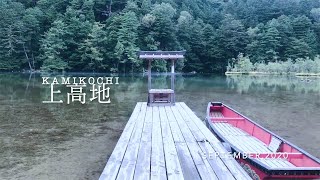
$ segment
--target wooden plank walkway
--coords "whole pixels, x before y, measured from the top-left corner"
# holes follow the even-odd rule
[[[174,106],[158,106],[148,107],[146,102],[138,102],[118,142],[105,167],[100,177],[100,180],[110,180],[117,179],[121,180],[128,179],[157,179],[161,180],[166,179],[178,180],[183,179],[242,179],[244,180],[251,179],[234,159],[229,156],[224,156],[228,153],[223,147],[221,143],[191,110],[185,103],[178,103]],[[215,157],[217,153],[224,155],[223,157]]]

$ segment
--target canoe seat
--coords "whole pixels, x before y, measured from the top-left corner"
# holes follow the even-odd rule
[[[269,149],[273,152],[277,152],[279,150],[280,146],[282,143],[282,141],[277,138],[273,136],[272,135],[271,141],[268,147],[268,149]]]
[[[246,132],[241,129],[234,126],[228,123],[218,122],[214,123],[213,124],[213,128],[225,138],[229,141],[230,144],[238,148],[241,152],[246,153],[261,153],[259,154],[268,153],[272,153],[277,152],[274,150],[278,150],[279,147],[282,142],[280,140],[276,139],[274,141],[271,146],[273,146],[271,148],[255,137],[250,135]],[[279,159],[261,158],[257,158],[256,160],[270,168],[279,168],[296,167],[286,159]]]
[[[224,117],[222,113],[219,111],[211,111],[210,114],[211,117],[223,118]]]

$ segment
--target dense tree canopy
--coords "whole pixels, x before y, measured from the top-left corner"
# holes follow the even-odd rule
[[[228,64],[241,55],[250,58],[252,63],[287,61],[289,59],[294,62],[298,59],[308,57],[312,59],[320,54],[320,1],[316,0],[167,0],[45,0],[0,0],[0,70],[8,71],[31,70],[62,71],[85,71],[126,73],[131,72],[141,72],[146,66],[137,56],[137,50],[187,50],[186,59],[178,64],[178,71],[208,73],[225,71]],[[152,65],[156,71],[166,71],[168,67],[165,61],[158,61]]]

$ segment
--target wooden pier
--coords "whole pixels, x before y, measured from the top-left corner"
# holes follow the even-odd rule
[[[138,102],[118,142],[105,167],[100,177],[100,180],[110,180],[117,179],[121,180],[142,179],[170,179],[175,180],[186,179],[190,179],[194,180],[199,179],[251,179],[236,161],[231,157],[227,156],[219,157],[215,157],[214,154],[226,155],[227,152],[219,141],[185,103],[179,102],[172,106],[149,106],[144,102]],[[212,155],[212,157],[205,157],[204,155]]]

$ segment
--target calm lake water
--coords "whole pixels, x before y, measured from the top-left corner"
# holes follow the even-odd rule
[[[0,78],[0,179],[41,179],[49,177],[53,179],[65,178],[72,179],[95,179],[99,176],[123,129],[137,101],[147,101],[147,77],[141,75],[127,76],[120,76],[118,85],[110,85],[111,104],[101,104],[96,101],[81,104],[77,102],[69,104],[66,103],[68,88],[63,85],[56,87],[63,92],[55,98],[64,100],[64,104],[45,104],[41,102],[50,99],[50,87],[42,84],[41,74],[19,74],[1,73]],[[185,102],[200,118],[204,120],[207,103],[211,101],[221,101],[225,103],[269,129],[309,152],[316,157],[320,157],[319,147],[320,143],[320,78],[306,78],[270,76],[233,76],[229,77],[214,75],[176,75],[176,100]],[[168,87],[170,83],[170,76],[157,76],[153,79],[154,87]],[[87,74],[69,74],[66,76],[109,76],[101,74],[97,75]],[[91,91],[87,90],[88,96]]]

